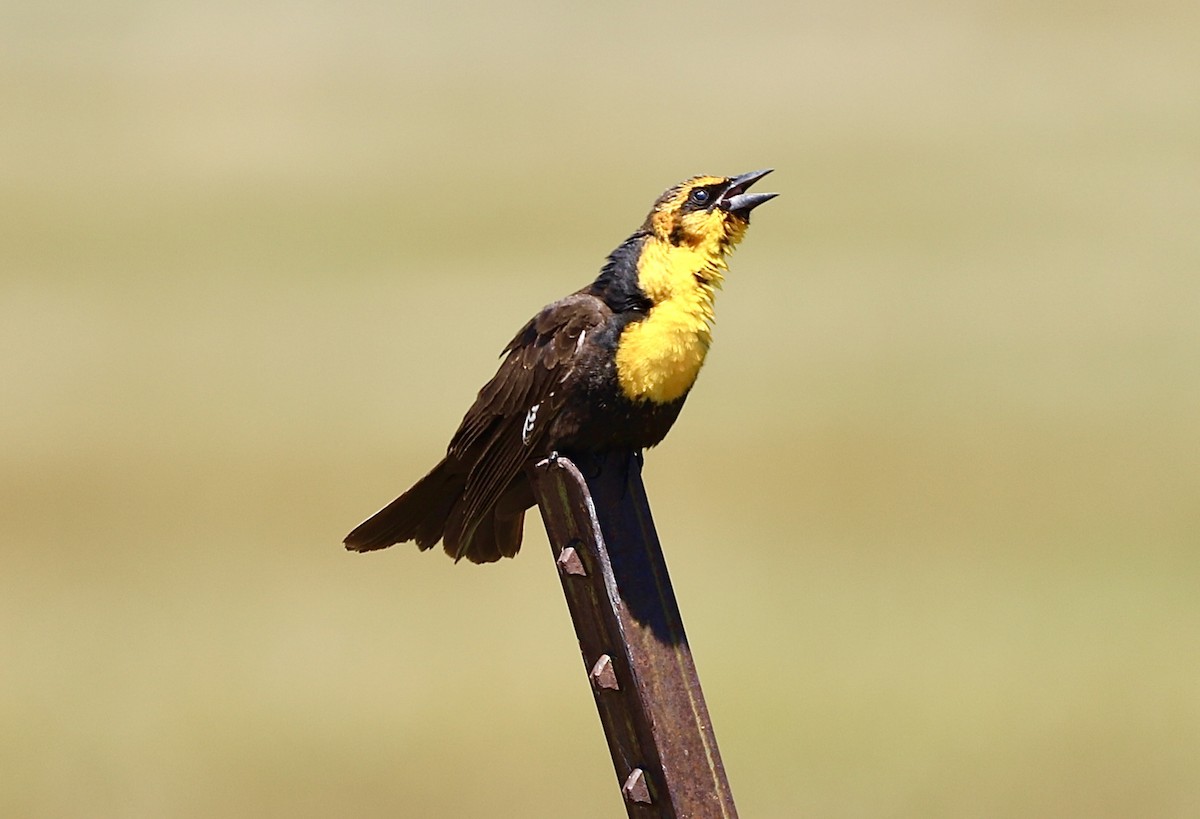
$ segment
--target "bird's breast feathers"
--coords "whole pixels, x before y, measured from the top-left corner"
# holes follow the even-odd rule
[[[651,303],[645,318],[628,324],[622,332],[616,351],[616,367],[619,384],[625,396],[632,400],[647,400],[657,403],[669,403],[685,396],[694,383],[711,343],[716,290],[720,287],[725,266],[723,254],[715,249],[680,246],[650,240],[638,260],[638,284]]]

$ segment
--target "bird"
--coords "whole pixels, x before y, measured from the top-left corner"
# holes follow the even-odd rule
[[[538,311],[505,346],[497,373],[480,391],[448,445],[446,455],[425,477],[350,532],[343,543],[350,552],[368,552],[413,540],[422,552],[442,542],[444,551],[457,562],[490,563],[519,553],[525,512],[536,503],[525,468],[552,455],[586,455],[625,451],[638,453],[661,442],[676,420],[704,362],[713,338],[715,297],[728,270],[727,257],[746,234],[751,211],[779,194],[747,191],[772,168],[729,177],[700,175],[674,185],[657,198],[642,225],[610,253],[594,282]]]

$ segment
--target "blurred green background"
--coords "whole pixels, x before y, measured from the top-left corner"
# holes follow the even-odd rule
[[[679,426],[647,460],[646,478],[737,802],[744,817],[1179,817],[1200,815],[1200,273],[1200,7],[1193,3],[770,3],[600,7],[107,1],[4,5],[0,15],[0,549],[0,815],[15,817],[615,817],[623,809],[539,520],[532,517],[520,559],[478,568],[405,547],[367,557],[343,553],[341,536],[431,466],[510,335],[537,307],[586,283],[663,188],[688,175],[778,168],[764,188],[784,194],[758,214],[720,297],[716,346]]]

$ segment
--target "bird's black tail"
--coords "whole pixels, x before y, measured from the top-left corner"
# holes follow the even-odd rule
[[[442,538],[450,512],[461,497],[467,477],[456,464],[444,459],[414,486],[358,526],[344,540],[347,549],[357,552],[373,551],[406,541],[415,541],[421,550],[431,549]]]

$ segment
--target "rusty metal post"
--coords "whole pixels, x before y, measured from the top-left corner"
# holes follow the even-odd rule
[[[562,456],[543,461],[530,468],[530,477],[545,524],[629,817],[640,819],[736,819],[736,812],[641,479],[639,459],[623,452],[576,465]]]

